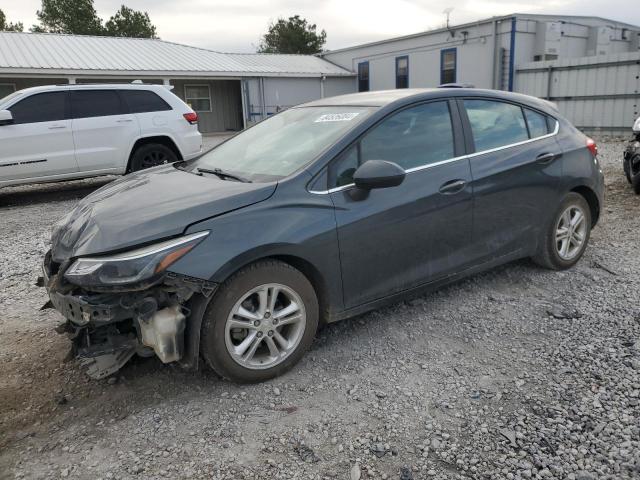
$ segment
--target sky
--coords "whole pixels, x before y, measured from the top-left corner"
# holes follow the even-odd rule
[[[253,52],[272,21],[298,14],[327,32],[326,49],[335,49],[372,41],[419,32],[443,25],[445,20],[444,10],[452,7],[451,25],[474,21],[492,16],[522,13],[592,15],[640,25],[640,11],[637,0],[538,0],[532,2],[513,0],[95,0],[95,7],[100,17],[107,20],[123,3],[131,8],[148,12],[161,39],[224,52]],[[38,22],[35,13],[40,8],[41,0],[0,0],[0,9],[4,11],[8,21],[21,21],[28,27]]]

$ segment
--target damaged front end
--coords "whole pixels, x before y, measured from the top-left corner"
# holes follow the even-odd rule
[[[58,327],[57,332],[68,334],[72,341],[72,348],[69,357],[79,359],[87,368],[88,375],[95,379],[105,378],[118,370],[135,354],[142,356],[156,355],[163,363],[179,362],[185,368],[197,368],[197,344],[199,337],[199,317],[195,327],[190,325],[194,316],[201,316],[205,302],[214,292],[217,285],[208,281],[179,275],[166,270],[168,266],[195,246],[204,235],[186,237],[115,255],[73,259],[59,263],[53,260],[49,251],[44,258],[42,286],[46,287],[50,298],[49,306],[55,308],[66,318],[66,322]]]

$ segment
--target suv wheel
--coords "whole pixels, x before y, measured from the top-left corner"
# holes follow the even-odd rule
[[[583,254],[589,241],[592,222],[590,208],[584,197],[576,193],[572,192],[565,197],[549,225],[544,232],[539,244],[539,253],[532,259],[538,264],[546,268],[557,270],[561,270],[569,268],[576,264]]]
[[[311,284],[303,274],[286,263],[275,261],[261,261],[246,268],[235,274],[221,286],[205,313],[201,338],[201,352],[208,364],[221,376],[235,382],[244,383],[260,382],[283,374],[299,361],[311,344],[317,330],[319,313],[317,296]]]
[[[172,149],[162,144],[147,144],[139,147],[134,151],[131,159],[129,171],[133,172],[149,168],[168,163],[172,163],[178,161],[178,158]]]

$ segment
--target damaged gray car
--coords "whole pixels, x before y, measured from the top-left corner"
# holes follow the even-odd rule
[[[202,359],[222,377],[239,382],[263,381],[281,374],[298,362],[311,345],[319,325],[347,318],[516,259],[530,257],[544,267],[558,270],[571,267],[582,257],[603,205],[603,179],[594,142],[575,129],[550,103],[522,95],[494,91],[460,88],[371,92],[324,99],[284,111],[239,134],[196,159],[146,170],[114,181],[82,200],[53,230],[51,248],[44,260],[44,284],[53,306],[67,319],[58,329],[72,339],[72,356],[81,360],[95,379],[117,372],[133,355],[156,356],[163,362],[197,370]]]

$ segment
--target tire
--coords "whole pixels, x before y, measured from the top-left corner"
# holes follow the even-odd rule
[[[565,197],[554,214],[551,222],[542,233],[542,237],[539,242],[539,251],[533,258],[534,262],[543,267],[554,270],[562,270],[570,268],[577,263],[582,256],[588,244],[592,225],[591,210],[585,198],[578,193],[570,192]],[[564,235],[562,240],[557,239],[558,234],[568,222],[573,223],[577,210],[582,214],[582,220]],[[579,246],[575,244],[581,236],[582,240]],[[569,212],[569,217],[564,216]]]
[[[630,159],[629,159],[625,157],[623,161],[623,169],[625,177],[630,184],[632,184],[632,180],[630,170]]]
[[[640,155],[634,155],[629,161],[629,166],[630,180],[634,190],[635,194],[640,194]]]
[[[130,161],[129,172],[133,172],[160,165],[178,161],[179,159],[172,149],[162,144],[146,144],[137,148],[133,153]]]
[[[252,383],[261,382],[281,375],[293,367],[302,357],[312,343],[318,326],[319,312],[317,296],[309,280],[300,272],[284,262],[268,260],[258,262],[239,271],[222,284],[204,314],[201,336],[201,354],[212,369],[222,377],[237,383]],[[300,320],[294,321],[297,304]],[[278,346],[279,354],[275,356],[272,345]],[[271,310],[268,305],[275,296],[275,302]],[[280,340],[285,340],[289,347],[285,348]],[[293,313],[284,315],[285,310]],[[279,315],[270,315],[276,311]]]

